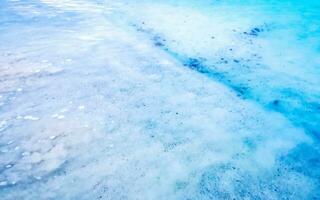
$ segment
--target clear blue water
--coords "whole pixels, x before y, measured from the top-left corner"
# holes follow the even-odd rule
[[[106,1],[96,0],[0,0],[0,199],[230,199],[320,199],[320,88],[320,3],[316,1],[221,0],[217,1],[173,0],[140,1],[124,0]]]

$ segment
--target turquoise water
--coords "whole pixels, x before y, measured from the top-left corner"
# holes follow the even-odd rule
[[[77,0],[0,0],[0,199],[318,199],[320,195],[320,88],[320,3],[315,1],[220,0],[216,1],[172,0],[143,1],[120,0],[111,1]]]

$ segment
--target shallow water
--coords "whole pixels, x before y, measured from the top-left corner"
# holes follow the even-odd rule
[[[320,16],[320,3],[313,1],[245,1],[145,0],[141,1],[121,0],[112,2],[99,0],[0,0],[0,199],[318,199],[320,195],[320,152],[319,148],[320,126]]]

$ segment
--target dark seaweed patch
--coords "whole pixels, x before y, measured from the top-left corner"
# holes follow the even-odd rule
[[[275,100],[271,103],[275,106],[278,106],[280,102],[279,100]]]
[[[183,64],[183,65],[188,67],[193,70],[195,70],[201,73],[208,73],[208,69],[203,65],[203,62],[206,60],[203,58],[188,58]]]
[[[231,86],[231,88],[237,92],[237,96],[243,96],[241,97],[246,96],[244,95],[248,92],[248,88],[243,86]]]
[[[187,66],[192,69],[198,69],[202,64],[202,63],[199,59],[193,58],[189,58],[184,64],[184,66]]]
[[[242,32],[246,35],[257,36],[262,32],[265,30],[264,29],[255,27],[256,28],[252,28],[250,31],[246,32]]]
[[[187,58],[183,63],[183,65],[193,70],[195,70],[200,73],[205,74],[208,76],[220,81],[224,82],[229,85],[229,87],[233,89],[237,94],[237,96],[244,98],[246,98],[249,92],[249,88],[245,86],[238,86],[232,85],[230,80],[226,78],[225,74],[217,71],[215,68],[215,65],[207,66],[204,63],[207,59],[199,57],[201,58]],[[223,63],[227,64],[229,62],[224,58],[220,58],[218,62],[216,63],[220,64]]]
[[[281,105],[281,101],[277,99],[274,100],[270,102],[268,107],[271,109],[278,111],[280,111],[282,109]]]
[[[153,41],[155,46],[161,47],[165,46],[164,43],[165,42],[167,41],[161,37],[157,35],[153,37],[152,40]]]

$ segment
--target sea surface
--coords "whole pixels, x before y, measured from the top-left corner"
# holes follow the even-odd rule
[[[320,200],[320,1],[306,0],[109,0],[0,0],[0,200],[7,200],[92,200],[96,199],[113,200],[210,200],[239,199],[268,200],[272,199],[305,200]]]

